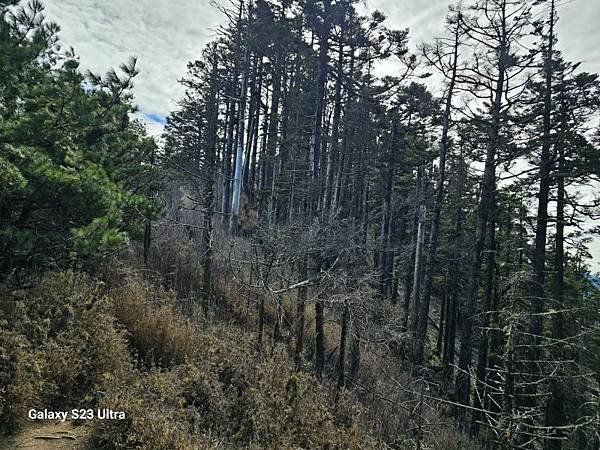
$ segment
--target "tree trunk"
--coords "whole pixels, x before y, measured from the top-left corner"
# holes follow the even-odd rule
[[[487,388],[484,383],[486,383],[486,373],[488,365],[489,340],[489,331],[491,310],[494,304],[495,288],[495,272],[496,264],[495,255],[496,247],[495,212],[496,208],[494,206],[490,213],[489,234],[489,240],[486,265],[486,288],[482,319],[479,335],[479,340],[478,361],[476,373],[477,382],[480,390],[480,396],[475,396],[473,403],[474,408],[481,409],[483,405],[479,397],[485,398]],[[471,428],[472,435],[478,435],[480,428],[481,412],[473,409]]]
[[[261,192],[261,213],[264,213],[271,197],[273,184],[275,157],[277,148],[278,138],[279,110],[279,106],[281,94],[281,75],[279,71],[274,69],[272,85],[273,83],[268,129],[265,157],[265,176],[263,188],[264,192]],[[275,60],[273,65],[276,66],[279,61]]]
[[[452,69],[452,73],[446,97],[441,140],[439,154],[439,167],[432,221],[430,240],[425,269],[423,297],[420,302],[417,317],[417,328],[414,359],[414,364],[423,365],[428,322],[434,272],[438,242],[439,227],[441,210],[444,198],[444,188],[446,164],[449,143],[448,134],[450,126],[452,101],[457,72],[459,41],[459,31],[460,23],[457,19],[454,39]]]
[[[495,167],[501,121],[501,110],[504,92],[507,58],[507,48],[506,35],[502,35],[500,47],[498,51],[498,77],[495,84],[494,99],[491,109],[491,120],[488,132],[488,139],[486,147],[486,156],[477,217],[475,243],[471,257],[471,267],[468,288],[466,294],[466,308],[463,326],[461,347],[459,355],[459,369],[456,380],[456,402],[465,405],[469,405],[470,393],[470,379],[469,372],[472,362],[473,338],[473,324],[476,313],[477,294],[479,289],[480,273],[485,245],[488,217],[490,211],[493,206],[493,197],[496,186]],[[465,409],[460,407],[457,411],[459,420],[464,417]],[[506,15],[503,10],[503,23],[506,23]]]
[[[349,317],[349,307],[348,303],[345,303],[342,315],[342,321],[340,335],[340,343],[339,356],[338,369],[337,390],[338,392],[344,387],[346,382],[345,377],[345,369],[346,347],[347,333]]]
[[[232,100],[229,103],[229,113],[227,121],[226,144],[226,148],[223,160],[223,183],[222,202],[221,207],[222,213],[223,227],[227,225],[230,209],[231,180],[232,168],[232,158],[234,143],[235,117],[236,117],[236,102]],[[237,86],[237,74],[235,74],[234,81]]]
[[[380,251],[377,263],[380,276],[380,299],[386,299],[389,291],[390,276],[389,263],[389,256],[392,251],[391,246],[392,224],[392,197],[394,185],[395,165],[395,153],[394,148],[396,133],[396,125],[393,121],[388,149],[389,163],[386,169],[386,184],[383,196],[382,209],[382,219],[379,238],[380,246]]]
[[[554,16],[555,11],[554,0],[551,0],[550,21],[550,27],[548,39],[548,47],[544,56],[545,87],[544,96],[543,128],[542,147],[540,158],[538,203],[535,239],[535,247],[533,259],[533,275],[531,329],[532,340],[530,348],[531,352],[530,358],[532,362],[529,370],[534,377],[538,370],[536,362],[542,358],[541,338],[543,331],[542,315],[544,307],[545,285],[546,245],[548,216],[548,207],[550,186],[551,158],[550,152],[551,140],[552,90],[553,64]]]
[[[461,247],[463,219],[463,215],[462,202],[465,188],[466,170],[466,165],[461,154],[458,164],[458,170],[457,179],[454,191],[454,200],[456,203],[453,214],[453,218],[455,223],[455,228],[452,235],[452,247],[448,271],[449,276],[448,297],[448,312],[445,314],[447,319],[443,359],[446,375],[448,379],[452,379],[454,369],[453,367],[455,358],[457,317],[458,306],[459,286],[461,275],[460,264],[461,266]]]
[[[305,317],[305,308],[307,296],[307,286],[301,286],[298,290],[296,320],[296,334],[294,358],[296,370],[299,371],[302,365],[302,357],[304,345]],[[299,273],[299,281],[302,281],[306,279],[308,274],[308,257],[304,256],[300,262]]]
[[[328,60],[330,25],[330,16],[331,0],[323,0],[323,23],[319,35],[319,63],[313,124],[310,140],[308,166],[309,164],[309,200],[308,205],[309,217],[318,205],[320,197],[321,182],[319,163],[321,156],[322,128]],[[321,378],[325,363],[324,346],[324,305],[323,300],[320,295],[315,302],[315,369],[317,378]],[[321,262],[317,260],[317,266],[321,267]]]
[[[347,153],[349,134],[349,112],[351,109],[351,102],[353,98],[354,68],[355,57],[354,52],[354,48],[352,45],[350,53],[348,86],[346,96],[346,108],[343,117],[343,123],[342,140],[335,179],[335,186],[332,199],[331,218],[337,213],[341,206],[344,188],[344,182],[346,175],[346,170],[349,158]]]
[[[556,229],[555,243],[553,296],[555,303],[554,308],[557,312],[552,316],[552,329],[551,336],[556,347],[552,360],[562,361],[564,357],[561,340],[564,339],[564,310],[564,236],[565,218],[564,214],[565,204],[565,180],[562,175],[564,171],[564,150],[562,145],[558,145],[558,164],[557,171],[558,175],[557,182]],[[559,427],[564,425],[565,419],[565,401],[563,387],[559,376],[563,374],[563,370],[558,370],[558,376],[550,378],[550,396],[546,411],[546,427]],[[557,439],[548,439],[545,443],[545,450],[561,450],[563,444]],[[553,437],[559,438],[563,437],[562,432],[556,431]]]
[[[323,203],[325,213],[329,212],[330,210],[334,195],[334,174],[337,170],[339,159],[339,135],[341,119],[342,80],[344,75],[343,70],[344,52],[343,54],[344,42],[344,29],[342,28],[340,39],[337,64],[336,69],[336,76],[334,100],[334,105],[331,138],[331,142],[328,160]]]
[[[217,173],[216,162],[218,119],[219,110],[218,105],[218,58],[215,50],[212,55],[212,66],[210,82],[210,89],[206,112],[207,120],[206,146],[203,153],[205,158],[204,171],[204,177],[205,189],[203,203],[203,248],[204,252],[203,257],[203,294],[205,313],[206,313],[212,293],[212,256],[213,252],[212,245],[213,218],[214,210],[214,192],[215,174]]]
[[[250,59],[250,49],[248,45],[246,45],[242,77],[242,86],[240,100],[238,131],[235,172],[232,189],[231,210],[231,214],[229,224],[229,236],[234,238],[237,233],[238,227],[238,218],[240,202],[243,163],[244,159],[244,139],[246,116],[246,106],[248,86],[249,69]]]
[[[404,312],[403,325],[402,327],[404,331],[408,331],[408,323],[411,307],[411,295],[413,283],[413,272],[415,261],[417,241],[417,233],[419,217],[419,209],[420,203],[419,192],[420,180],[417,180],[417,190],[415,197],[414,211],[412,215],[411,240],[411,251],[409,261],[405,264],[404,287],[403,302]]]
[[[419,203],[417,215],[417,233],[415,247],[415,252],[412,287],[411,297],[410,328],[411,332],[415,335],[417,328],[417,317],[420,306],[420,295],[422,275],[422,256],[425,239],[426,206],[425,191],[425,175],[422,166],[418,168],[419,173],[418,178],[420,186],[419,191]]]

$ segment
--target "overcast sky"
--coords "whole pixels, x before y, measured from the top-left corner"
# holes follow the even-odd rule
[[[64,46],[72,46],[80,57],[82,68],[102,73],[111,67],[115,67],[133,55],[137,56],[141,73],[136,79],[135,91],[136,101],[151,132],[157,135],[162,128],[165,116],[174,108],[183,91],[176,81],[185,74],[187,62],[198,58],[204,45],[214,37],[216,28],[224,21],[224,17],[206,0],[45,0],[47,16],[62,26],[61,37]],[[567,60],[583,62],[580,69],[600,73],[600,0],[571,0],[560,6],[558,32],[559,46]],[[379,8],[388,18],[387,25],[393,28],[410,28],[411,44],[413,48],[419,43],[432,41],[434,37],[442,35],[448,0],[367,0],[365,5],[369,12]],[[594,270],[600,270],[600,240],[593,244]]]

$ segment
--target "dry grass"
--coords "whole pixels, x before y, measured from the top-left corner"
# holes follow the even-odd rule
[[[145,371],[134,371],[130,378],[109,388],[105,405],[125,408],[131,419],[126,422],[97,422],[95,434],[98,443],[103,445],[127,442],[132,439],[139,448],[190,448],[189,435],[195,436],[203,443],[201,448],[208,448],[219,440],[234,448],[375,448],[375,442],[351,420],[341,424],[331,406],[328,393],[310,375],[294,373],[287,354],[281,346],[271,355],[256,351],[254,337],[232,325],[209,323],[200,318],[186,319],[177,312],[168,293],[153,290],[140,279],[131,279],[126,286],[111,293],[117,318],[126,328],[134,351],[162,366]],[[161,416],[171,416],[172,428]],[[344,408],[346,418],[353,415]]]
[[[0,425],[6,430],[10,430],[23,423],[29,408],[63,406],[78,400],[98,387],[107,376],[118,376],[128,370],[130,365],[124,336],[109,312],[109,301],[103,294],[103,285],[84,275],[68,271],[49,273],[29,289],[13,290],[5,286],[0,291],[0,315],[3,319],[0,330]]]
[[[201,307],[198,293],[201,285],[195,247],[166,234],[156,246],[147,265],[136,264],[132,253],[125,264],[113,262],[100,270],[105,284],[73,272],[53,273],[26,289],[0,288],[2,318],[11,319],[0,324],[0,381],[5,393],[0,399],[0,419],[5,429],[16,426],[26,407],[56,405],[67,402],[92,402],[90,394],[99,389],[107,393],[101,406],[126,411],[127,421],[95,421],[92,436],[97,448],[183,449],[236,448],[267,449],[308,448],[410,448],[415,442],[415,415],[397,405],[414,403],[414,396],[397,392],[388,376],[402,377],[402,362],[382,360],[377,349],[363,348],[360,379],[370,388],[367,392],[356,385],[349,391],[343,391],[335,405],[329,383],[320,384],[311,374],[294,372],[290,359],[294,346],[295,292],[282,296],[283,317],[281,333],[283,342],[277,343],[270,338],[277,315],[274,300],[265,296],[265,333],[261,349],[256,344],[259,299],[267,294],[250,288],[227,271],[231,269],[216,258],[213,302],[209,314]],[[439,424],[425,429],[423,436],[424,449],[475,448],[437,411],[424,407],[419,410],[425,423]],[[325,319],[325,346],[330,370],[338,365],[339,311],[328,306]],[[305,359],[308,365],[314,356],[314,306],[309,303],[306,308]],[[182,297],[193,307],[181,308]]]

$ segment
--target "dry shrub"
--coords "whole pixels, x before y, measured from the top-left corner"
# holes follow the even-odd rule
[[[126,285],[112,293],[115,315],[127,329],[131,344],[147,361],[151,354],[155,362],[163,362],[163,369],[151,368],[147,373],[135,372],[130,380],[107,386],[107,397],[103,406],[126,410],[127,421],[104,421],[95,423],[95,436],[98,444],[111,448],[210,448],[216,440],[227,444],[225,448],[259,448],[264,449],[307,448],[376,448],[367,435],[348,419],[354,414],[345,410],[343,422],[336,419],[328,393],[312,376],[295,373],[283,347],[278,347],[273,357],[256,351],[254,337],[232,325],[209,324],[199,319],[192,322],[176,311],[171,294],[152,287],[133,277]]]
[[[177,312],[175,306],[175,296],[173,291],[166,291],[162,287],[151,284],[130,275],[123,284],[111,291],[114,317],[126,328],[128,339],[131,345],[140,355],[143,360],[150,364],[169,365],[182,363],[187,357],[194,354],[198,345],[196,327],[186,318]]]
[[[252,382],[252,388],[244,398],[241,426],[234,438],[235,442],[242,445],[249,442],[256,448],[326,448],[335,449],[378,448],[378,444],[354,423],[342,423],[334,413],[328,394],[312,375],[297,373],[292,370],[287,356],[281,347],[275,353],[272,359],[261,361],[255,372],[256,379]],[[356,412],[344,411],[346,417],[356,416]]]
[[[160,274],[160,279],[166,287],[174,290],[177,294],[178,300],[182,302],[191,301],[200,296],[202,288],[202,272],[199,258],[202,252],[197,241],[190,237],[185,227],[174,227],[160,226],[155,231],[160,237],[153,241],[150,250],[146,267]]]
[[[2,330],[0,334],[0,431],[10,431],[25,419],[25,405],[37,406],[39,394],[45,391],[44,381],[41,377],[40,371],[36,369],[36,362],[30,350],[29,342],[22,336],[12,331]]]
[[[356,386],[352,394],[366,409],[363,419],[364,426],[383,439],[392,448],[400,450],[417,447],[417,441],[421,441],[421,448],[441,450],[474,450],[480,447],[468,436],[459,431],[449,409],[442,400],[435,399],[442,396],[433,382],[428,387],[421,381],[411,377],[407,372],[407,364],[398,359],[384,358],[376,351],[363,350],[361,357],[361,386]],[[422,389],[424,397],[419,397]],[[422,430],[419,437],[419,426]]]
[[[49,273],[33,286],[25,290],[11,291],[6,287],[2,288],[0,344],[0,423],[7,431],[26,419],[26,411],[33,407],[57,407],[76,401],[100,385],[106,376],[118,376],[128,370],[129,360],[123,333],[115,326],[114,320],[109,313],[109,303],[102,293],[102,285],[81,274],[69,271]]]
[[[185,385],[184,368],[170,371],[152,369],[146,373],[135,371],[126,378],[112,383],[108,389],[107,397],[101,402],[101,407],[125,412],[126,418],[121,420],[93,421],[92,441],[97,448],[109,449],[174,450],[205,449],[218,448],[217,441],[204,434],[200,425],[202,418],[199,412],[185,403]]]

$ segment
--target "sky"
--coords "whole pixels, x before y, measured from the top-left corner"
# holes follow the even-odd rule
[[[135,95],[141,118],[146,122],[150,133],[159,135],[166,117],[183,95],[183,88],[176,82],[185,74],[187,62],[199,58],[204,45],[214,38],[219,25],[225,23],[225,17],[207,0],[45,0],[46,16],[63,27],[60,35],[64,47],[73,47],[80,57],[82,69],[101,74],[125,61],[131,56],[136,56],[141,73],[135,80]],[[600,0],[565,0],[560,7],[558,27],[559,48],[567,60],[582,62],[580,69],[591,72],[600,72]],[[443,35],[444,19],[450,2],[446,0],[365,0],[362,6],[369,11],[380,10],[388,17],[386,23],[389,28],[410,28],[411,48]],[[593,269],[600,272],[600,240],[596,240],[590,247],[594,256]]]

